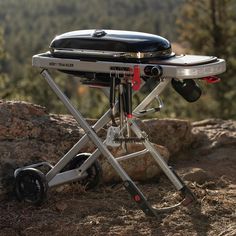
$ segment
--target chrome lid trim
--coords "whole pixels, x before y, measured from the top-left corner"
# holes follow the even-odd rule
[[[171,48],[165,50],[153,52],[124,52],[106,51],[94,50],[90,50],[84,49],[86,50],[81,49],[61,48],[50,48],[51,52],[54,53],[59,53],[74,54],[78,55],[99,56],[105,57],[124,58],[132,58],[136,59],[149,58],[166,57],[175,55],[171,50]]]

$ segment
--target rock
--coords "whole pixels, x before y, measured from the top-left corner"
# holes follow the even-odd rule
[[[200,147],[201,147],[201,150],[210,150],[218,148],[226,147],[227,146],[236,147],[236,121],[232,120],[226,120],[228,121],[217,119],[209,119],[202,121],[198,122],[194,122],[192,123],[193,129],[192,129],[195,136],[195,146]]]
[[[14,171],[17,167],[21,167],[28,164],[36,163],[42,161],[47,161],[54,163],[69,150],[84,133],[82,130],[77,128],[77,124],[71,116],[49,115],[44,107],[24,102],[15,102],[11,101],[6,102],[0,101],[0,153],[1,151],[0,160],[0,192],[10,192],[13,185],[13,175]]]
[[[126,160],[120,161],[121,166],[127,171],[128,175],[129,175],[136,181],[146,181],[154,178],[162,172],[153,158],[148,152],[147,154],[130,159]],[[102,166],[103,170],[105,174],[104,175],[104,182],[115,182],[120,181],[120,179],[116,173],[107,161],[106,160],[105,162],[103,157]],[[167,162],[169,158],[169,154],[168,150],[164,147],[159,145],[154,145],[156,149],[164,159]],[[135,152],[140,151],[144,148],[143,145],[139,144],[128,144],[128,153],[132,153]],[[117,157],[122,156],[128,154],[121,148],[116,148],[118,149],[112,151],[113,155]]]
[[[199,184],[202,184],[207,181],[211,180],[211,178],[209,174],[207,172],[200,168],[194,168],[192,169],[188,172],[184,174],[183,179],[191,182],[195,182]]]
[[[190,174],[188,177],[188,171],[186,178],[189,177],[189,181],[193,181],[196,176],[196,182],[200,182],[206,178],[206,181],[210,176],[210,181],[213,180],[216,182],[220,179],[227,175],[227,177],[230,181],[235,182],[236,180],[235,170],[236,152],[236,120],[207,119],[202,121],[194,122],[192,124],[192,132],[194,136],[194,142],[185,150],[180,153],[175,157],[178,161],[176,164],[179,168],[190,169]],[[191,170],[197,168],[203,169],[195,172],[197,173],[192,175]],[[220,186],[221,182],[216,184]]]
[[[10,101],[0,101],[0,197],[5,193],[11,193],[14,179],[13,174],[15,169],[26,165],[43,161],[47,161],[54,164],[84,135],[84,131],[80,128],[71,115],[61,115],[49,114],[44,107],[24,102]],[[208,163],[207,167],[197,166],[197,162],[193,166],[201,169],[194,169],[185,175],[185,179],[191,181],[202,182],[208,177],[205,173],[206,169],[212,172],[218,167],[217,177],[221,175],[228,167],[227,172],[232,172],[232,180],[235,176],[233,166],[224,167],[224,162],[219,161],[231,158],[234,164],[236,149],[236,121],[231,120],[227,121],[213,119],[190,123],[189,121],[172,119],[152,119],[152,120],[137,121],[141,127],[149,136],[159,153],[163,156],[166,161],[170,158],[177,160],[181,154],[191,159],[191,152],[200,158],[207,157]],[[161,172],[148,153],[135,159],[121,161],[121,164],[131,177],[136,181],[146,181],[155,177]],[[109,164],[104,158],[100,158],[102,166],[104,170],[104,182],[118,181],[119,179]],[[140,144],[128,144],[128,153],[138,151],[144,148]],[[94,146],[90,140],[80,152],[94,152]],[[124,150],[120,148],[112,149],[112,152],[115,156],[122,156],[126,154]],[[99,132],[99,136],[105,138],[108,125]],[[95,124],[95,120],[88,119],[89,124]],[[212,164],[209,160],[213,160],[214,166]]]
[[[230,224],[224,227],[227,229],[223,231],[218,235],[221,236],[235,236],[236,234],[236,224]]]
[[[151,142],[167,147],[170,153],[171,157],[175,154],[190,146],[193,142],[195,137],[193,133],[192,132],[192,126],[190,122],[186,120],[168,119],[152,119],[148,120],[145,120],[141,123],[143,123],[143,129],[147,132]]]
[[[62,202],[57,202],[55,205],[56,210],[60,212],[62,212],[68,208],[68,205],[66,203]]]
[[[12,192],[13,180],[14,182],[13,173],[16,168],[43,161],[47,161],[54,164],[84,135],[84,132],[70,115],[59,115],[49,114],[44,107],[24,102],[10,101],[0,101],[0,149],[1,153],[0,158],[0,197],[3,193]],[[121,162],[135,180],[144,180],[147,178],[151,178],[158,174],[159,170],[149,159],[148,154],[143,157],[137,157],[139,161],[134,161],[134,159]],[[110,172],[110,175],[105,174],[105,181],[108,182],[114,179],[117,179],[112,171],[109,172],[109,169],[113,169],[108,164],[102,157],[102,165],[105,169],[105,173]],[[86,146],[80,152],[92,152],[94,149],[94,145],[89,141]],[[167,161],[168,158],[168,151],[163,147],[157,145],[157,148],[164,156]],[[131,152],[139,149],[140,147],[133,144],[129,147]],[[106,132],[103,128],[99,134],[100,136],[105,137]],[[88,120],[89,124],[93,124],[96,120]],[[124,154],[120,149],[119,153],[116,149],[118,155],[122,155]]]

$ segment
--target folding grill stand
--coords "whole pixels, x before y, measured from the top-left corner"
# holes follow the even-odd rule
[[[51,88],[57,95],[85,132],[86,134],[62,157],[58,163],[54,166],[46,162],[40,163],[17,169],[15,172],[15,177],[23,170],[30,168],[36,168],[42,165],[46,165],[50,167],[50,171],[46,175],[46,180],[48,187],[52,187],[58,185],[82,179],[86,176],[86,171],[101,154],[105,156],[109,162],[123,181],[126,189],[131,195],[133,200],[135,201],[146,215],[153,216],[157,216],[159,212],[167,211],[181,205],[187,205],[195,200],[194,196],[191,191],[187,188],[183,182],[170,166],[168,166],[151,142],[147,139],[147,134],[139,129],[134,119],[128,119],[128,124],[133,132],[142,142],[145,148],[144,150],[130,154],[115,158],[108,149],[106,145],[106,139],[104,142],[98,137],[97,132],[107,124],[111,119],[112,112],[110,108],[92,127],[91,127],[83,117],[81,113],[73,106],[69,100],[63,93],[53,80],[46,68],[41,73]],[[119,161],[147,154],[145,153],[149,152],[165,174],[173,184],[177,190],[179,190],[183,196],[183,200],[179,203],[173,206],[165,208],[157,209],[151,206],[144,195],[123,169],[119,163]],[[133,114],[137,117],[147,113],[155,111],[159,109],[154,108],[146,110],[145,109],[154,99],[158,98],[159,95],[170,82],[172,80],[168,78],[164,79],[160,79],[159,83],[149,95],[134,109]],[[92,141],[97,148],[83,163],[79,168],[61,172],[64,167],[77,155],[83,146],[85,146],[89,139]],[[115,114],[118,110],[118,102],[116,102],[114,108]],[[105,94],[109,96],[108,90],[104,89]]]

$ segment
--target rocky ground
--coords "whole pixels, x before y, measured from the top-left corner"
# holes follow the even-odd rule
[[[197,203],[188,208],[182,207],[176,209],[169,213],[160,213],[159,218],[146,217],[131,200],[129,196],[120,183],[113,184],[114,177],[111,173],[105,183],[93,191],[86,191],[82,186],[75,184],[50,190],[48,196],[48,200],[40,207],[32,206],[26,203],[19,203],[12,193],[13,180],[12,176],[14,168],[41,160],[49,160],[53,163],[74,144],[83,133],[82,129],[77,129],[76,124],[70,116],[49,115],[44,108],[30,104],[15,102],[0,102],[0,148],[1,152],[0,163],[0,235],[152,235],[196,235],[203,236],[207,235],[232,236],[236,234],[236,121],[226,121],[214,119],[190,123],[182,120],[146,120],[140,126],[150,134],[151,141],[157,144],[157,148],[181,176],[196,195],[198,199]],[[167,206],[175,203],[180,199],[173,187],[163,175],[158,176],[159,170],[153,167],[153,163],[148,161],[148,157],[141,161],[142,168],[134,161],[135,168],[128,170],[150,201],[155,207]],[[105,130],[101,130],[100,137],[104,136]],[[92,150],[93,146],[89,143],[87,149]],[[124,168],[129,167],[130,163],[124,163]],[[140,177],[136,174],[139,167]],[[153,171],[146,172],[147,167]]]

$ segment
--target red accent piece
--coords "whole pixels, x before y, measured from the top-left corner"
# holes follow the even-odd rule
[[[140,67],[137,65],[135,65],[133,71],[132,86],[133,90],[136,91],[140,89],[141,82],[140,75]]]
[[[221,81],[221,79],[215,76],[210,76],[202,78],[202,80],[206,81],[208,83],[216,83]]]
[[[131,114],[127,114],[127,118],[131,119],[132,117],[133,119],[133,115]]]
[[[139,195],[134,195],[133,199],[134,197],[134,201],[139,202],[141,199]]]

